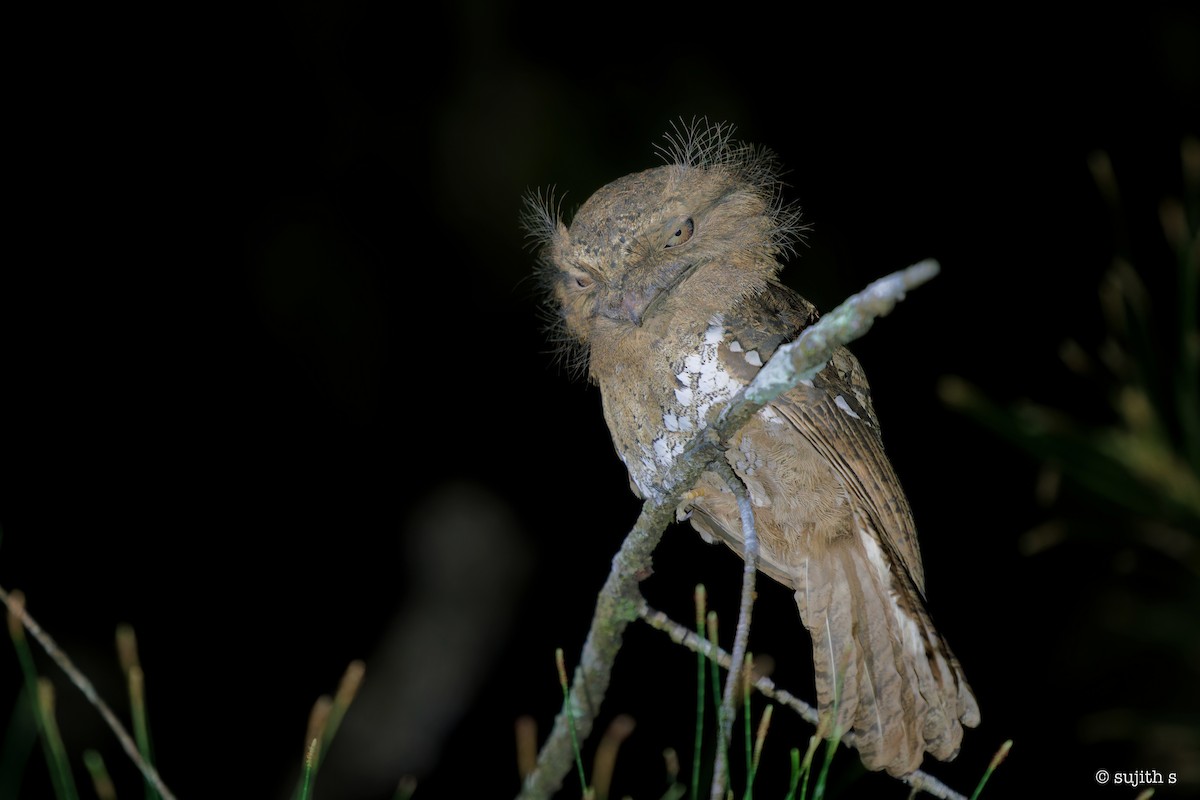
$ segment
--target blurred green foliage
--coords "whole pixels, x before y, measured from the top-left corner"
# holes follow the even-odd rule
[[[945,377],[939,388],[943,401],[1034,456],[1043,465],[1035,494],[1047,513],[1046,521],[1017,538],[1020,551],[1029,558],[1057,552],[1063,598],[1073,591],[1089,600],[1074,607],[1079,628],[1058,633],[1078,646],[1072,658],[1060,662],[1076,672],[1055,677],[1087,686],[1088,671],[1110,675],[1112,689],[1096,699],[1092,713],[1082,715],[1075,733],[1083,746],[1113,744],[1131,747],[1150,764],[1171,765],[1184,785],[1200,785],[1200,637],[1196,631],[1200,612],[1200,331],[1197,318],[1200,266],[1200,141],[1189,138],[1182,143],[1183,199],[1162,199],[1157,209],[1162,241],[1142,242],[1129,221],[1145,209],[1126,207],[1109,156],[1097,151],[1088,164],[1111,215],[1116,252],[1098,290],[1105,331],[1102,341],[1090,350],[1072,338],[1063,343],[1058,355],[1069,370],[1098,389],[1095,407],[1056,408],[1030,400],[1002,404],[959,377]],[[1152,296],[1149,284],[1174,287]],[[1098,557],[1108,571],[1094,569]]]

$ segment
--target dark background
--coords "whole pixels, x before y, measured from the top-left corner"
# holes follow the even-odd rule
[[[0,585],[26,591],[30,610],[118,708],[124,703],[111,632],[123,620],[138,630],[160,772],[179,797],[286,797],[298,774],[309,707],[359,657],[368,677],[318,780],[316,797],[389,797],[401,774],[418,775],[417,798],[515,795],[514,718],[530,713],[546,731],[560,703],[553,648],[576,660],[608,562],[639,510],[606,434],[597,392],[555,367],[518,218],[525,191],[556,184],[568,213],[604,182],[659,163],[652,147],[673,120],[706,115],[777,151],[812,231],[784,278],[824,310],[885,273],[932,255],[945,270],[854,347],[869,373],[888,451],[916,509],[933,613],[971,679],[984,716],[954,763],[928,769],[968,795],[1001,741],[1016,743],[984,797],[1057,791],[1067,796],[1134,797],[1135,790],[1094,784],[1095,770],[1151,769],[1197,777],[1197,654],[1140,639],[1130,596],[1195,609],[1195,576],[1104,532],[1026,555],[1021,536],[1058,513],[1035,502],[1038,462],[940,402],[938,379],[959,374],[1001,403],[1030,397],[1096,423],[1112,418],[1102,384],[1069,374],[1055,354],[1068,336],[1093,349],[1105,336],[1096,288],[1121,242],[1086,162],[1096,148],[1110,153],[1151,300],[1174,309],[1175,272],[1157,226],[1158,200],[1181,193],[1180,139],[1199,130],[1200,18],[1146,7],[1053,20],[1037,12],[912,16],[676,6],[524,8],[468,2],[439,10],[315,2],[238,12],[83,17],[30,23],[8,101],[9,251],[5,260]],[[655,632],[633,626],[600,723],[623,711],[639,721],[618,762],[615,792],[651,799],[665,790],[660,751],[672,745],[689,764],[695,659]],[[702,580],[731,632],[741,562],[682,527],[668,531],[644,590],[651,603],[689,620],[692,586]],[[787,591],[763,581],[752,648],[775,657],[779,682],[810,696],[809,644]],[[95,713],[47,660],[69,753],[100,749],[125,796],[139,794],[138,779]],[[778,713],[760,774],[760,796],[783,797],[789,747],[805,747],[810,729]],[[905,797],[908,789],[877,775],[858,776],[849,753],[835,763],[839,796]],[[21,683],[12,657],[0,659],[0,713],[6,720]],[[32,755],[22,797],[46,792],[44,761]]]

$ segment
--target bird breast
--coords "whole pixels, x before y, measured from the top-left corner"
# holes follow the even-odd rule
[[[640,351],[655,353],[657,359],[624,359],[597,375],[602,394],[606,418],[619,455],[629,471],[631,479],[644,498],[657,498],[670,489],[664,482],[672,466],[688,444],[705,426],[712,414],[719,411],[752,378],[753,372],[740,373],[730,367],[730,360],[746,360],[746,353],[731,350],[722,315],[713,316],[694,342],[682,346],[677,342]],[[628,342],[629,346],[637,348],[644,343]],[[672,359],[667,353],[681,354]]]

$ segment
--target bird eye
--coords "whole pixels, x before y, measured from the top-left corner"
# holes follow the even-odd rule
[[[580,289],[586,289],[592,286],[594,282],[592,277],[583,273],[571,273],[570,277],[573,281],[576,287]]]
[[[694,231],[694,223],[692,218],[687,218],[684,222],[669,235],[664,247],[667,248],[675,247],[683,244],[690,240]]]

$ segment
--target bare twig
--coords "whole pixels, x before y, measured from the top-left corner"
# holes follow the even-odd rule
[[[723,458],[722,443],[742,427],[765,403],[820,371],[836,349],[866,333],[876,317],[885,315],[912,289],[934,277],[940,271],[936,261],[928,260],[878,280],[830,312],[791,343],[778,349],[751,384],[732,398],[717,422],[701,431],[679,457],[661,485],[650,492],[637,521],[613,559],[611,571],[598,596],[594,616],[573,681],[569,701],[578,736],[586,740],[609,684],[611,671],[626,625],[635,618],[642,601],[636,582],[650,571],[652,553],[684,495],[717,458]],[[574,760],[566,709],[557,715],[553,729],[539,754],[536,769],[525,778],[519,797],[525,800],[548,798],[559,789]]]
[[[643,600],[638,609],[638,617],[652,627],[665,633],[675,642],[714,661],[727,669],[731,668],[732,662],[730,654],[706,638],[700,637],[694,632],[679,625],[663,613],[648,606]],[[791,709],[808,722],[815,726],[819,724],[818,712],[812,706],[783,689],[778,688],[769,677],[762,676],[754,680],[753,686],[764,696]]]
[[[718,729],[720,743],[716,750],[716,759],[710,791],[711,800],[722,800],[728,780],[728,751],[731,741],[738,688],[749,675],[745,663],[749,635],[759,548],[752,505],[746,487],[723,457],[712,461],[713,469],[721,475],[737,499],[743,532],[743,545],[744,567],[741,599],[733,649],[732,664],[737,666],[729,670],[719,712]]]
[[[13,615],[17,617],[33,637],[98,711],[117,737],[123,748],[138,768],[165,800],[175,800],[174,796],[165,785],[154,767],[142,758],[133,739],[106,703],[100,698],[92,684],[74,665],[66,654],[59,648],[50,635],[42,629],[24,608],[23,604],[10,602],[10,595],[0,587],[0,597]]]

